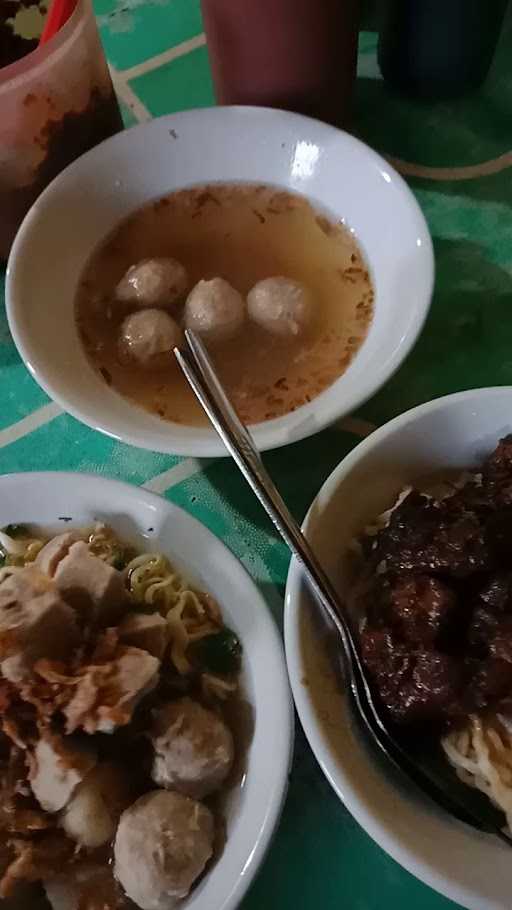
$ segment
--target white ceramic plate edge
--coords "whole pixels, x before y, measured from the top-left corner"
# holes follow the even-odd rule
[[[307,585],[300,564],[292,557],[288,573],[285,594],[284,631],[285,650],[290,682],[297,712],[307,740],[327,780],[342,803],[365,831],[388,855],[414,876],[444,896],[470,910],[501,910],[502,905],[476,896],[474,891],[439,874],[434,864],[419,858],[412,846],[396,837],[391,826],[377,819],[353,790],[348,776],[335,764],[321,727],[311,706],[307,688],[302,682],[304,669],[300,659],[300,628],[295,616],[301,592]],[[365,450],[381,438],[413,421],[418,411],[434,411],[448,402],[456,402],[476,393],[482,398],[502,395],[510,399],[512,387],[498,386],[484,389],[463,391],[442,397],[418,406],[396,417],[376,430],[347,454],[325,481],[307,512],[302,528],[307,537],[314,510],[330,499],[331,495]],[[345,784],[347,792],[342,791]]]
[[[201,457],[226,456],[226,451],[220,440],[212,433],[194,441],[181,440],[169,422],[169,445],[159,421],[153,440],[148,432],[135,432],[117,419],[115,428],[109,427],[108,420],[95,418],[94,408],[80,409],[67,399],[33,362],[33,354],[30,338],[25,339],[24,332],[19,326],[16,311],[20,304],[16,292],[16,271],[18,259],[39,213],[56,194],[62,177],[70,175],[79,163],[98,157],[98,151],[108,145],[113,147],[127,141],[127,135],[156,128],[157,123],[167,130],[174,129],[180,133],[186,124],[199,117],[210,118],[217,129],[233,120],[245,118],[251,123],[262,122],[262,129],[275,121],[276,127],[309,126],[314,135],[319,131],[327,137],[342,136],[342,142],[362,155],[375,167],[380,170],[406,199],[428,262],[429,274],[421,291],[422,304],[414,318],[414,322],[388,362],[376,366],[371,378],[361,391],[350,392],[342,415],[352,412],[374,394],[396,371],[416,342],[428,315],[434,282],[434,261],[432,243],[427,224],[420,207],[405,181],[379,154],[356,137],[321,122],[286,111],[246,106],[227,106],[220,108],[196,109],[163,116],[145,124],[140,124],[111,137],[70,164],[43,192],[25,218],[14,241],[7,268],[6,289],[6,303],[9,328],[19,353],[34,379],[55,402],[77,420],[120,441],[156,451]],[[255,425],[252,431],[259,449],[263,451],[281,447],[320,431],[340,417],[340,409],[333,391],[334,383],[311,402],[280,418]],[[264,176],[258,179],[272,183],[271,177]],[[342,384],[339,394],[345,389]]]
[[[187,528],[199,542],[206,542],[220,555],[227,571],[252,590],[251,601],[259,612],[258,617],[259,628],[272,669],[272,676],[275,686],[272,691],[272,706],[276,713],[273,724],[281,745],[270,763],[265,792],[266,807],[259,821],[257,837],[236,880],[220,904],[208,902],[208,906],[201,898],[203,887],[207,894],[209,876],[214,874],[222,859],[222,855],[197,889],[183,904],[184,910],[236,910],[243,898],[266,855],[277,827],[287,793],[289,772],[293,755],[294,729],[294,716],[281,637],[271,613],[261,593],[245,568],[225,544],[195,518],[176,505],[153,493],[121,481],[90,474],[48,471],[40,472],[12,473],[0,476],[0,524],[4,523],[1,517],[5,507],[4,493],[20,490],[18,499],[21,521],[37,521],[39,504],[37,492],[43,490],[40,498],[48,502],[52,489],[56,486],[55,516],[56,526],[60,516],[73,516],[73,510],[84,511],[79,505],[73,508],[72,502],[85,502],[100,513],[102,509],[112,515],[112,502],[132,502],[134,511],[138,499],[141,512],[150,508],[154,515],[178,519],[182,528]],[[23,490],[33,486],[30,513],[23,506]],[[172,558],[173,546],[162,545],[156,534],[154,539],[160,548]],[[60,498],[69,486],[69,504]],[[9,521],[15,520],[15,515],[11,515]],[[62,522],[63,530],[69,524]]]

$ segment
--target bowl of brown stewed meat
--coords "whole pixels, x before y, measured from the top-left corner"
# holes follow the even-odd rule
[[[476,799],[491,801],[505,830],[512,828],[512,388],[466,391],[418,407],[377,430],[344,459],[319,492],[305,522],[305,531],[350,609],[370,683],[395,732],[420,761],[436,763],[454,788],[466,784]],[[439,812],[406,786],[370,749],[355,727],[330,650],[329,633],[316,617],[300,567],[292,561],[288,582],[285,633],[288,665],[298,711],[312,747],[332,786],[367,832],[402,865],[443,894],[475,910],[509,908],[512,877],[508,848]]]

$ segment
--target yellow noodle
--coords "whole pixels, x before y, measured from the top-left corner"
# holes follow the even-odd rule
[[[193,668],[186,654],[188,645],[216,632],[222,624],[222,619],[217,605],[213,598],[196,593],[162,553],[143,553],[130,560],[125,570],[127,586],[135,603],[140,607],[156,609],[166,619],[169,626],[171,658],[179,674],[189,674]],[[99,523],[92,528],[73,531],[79,539],[86,540],[92,553],[110,564],[126,549],[109,526]],[[24,556],[12,560],[0,572],[0,583],[19,566],[32,562],[49,538],[27,538],[27,546]]]
[[[192,666],[186,654],[187,649],[190,644],[218,631],[221,620],[219,611],[215,602],[195,592],[165,557],[161,554],[141,554],[131,561],[127,567],[129,589],[136,602],[142,606],[155,606],[166,619],[170,630],[171,650],[171,658],[178,672],[184,675],[191,672]]]
[[[498,718],[488,720],[472,715],[467,726],[461,731],[453,731],[442,739],[442,745],[449,760],[465,783],[478,789],[484,793],[505,813],[508,828],[512,831],[512,734]]]

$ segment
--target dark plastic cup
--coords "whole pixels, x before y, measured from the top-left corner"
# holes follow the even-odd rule
[[[405,94],[429,100],[457,97],[478,88],[486,78],[493,58],[509,0],[383,0],[378,56],[383,77],[392,86]]]

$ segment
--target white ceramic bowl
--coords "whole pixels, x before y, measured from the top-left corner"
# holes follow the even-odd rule
[[[438,891],[472,910],[509,910],[512,905],[512,867],[509,848],[495,838],[478,833],[441,813],[406,787],[381,764],[377,764],[360,737],[352,729],[348,708],[327,654],[325,627],[316,618],[300,567],[293,560],[287,581],[285,619],[285,645],[291,684],[299,716],[312,749],[335,792],[366,831],[399,863]],[[372,519],[392,504],[401,488],[435,471],[477,465],[495,446],[500,437],[512,431],[512,387],[463,392],[418,407],[383,426],[354,449],[333,472],[311,506],[305,522],[305,531],[327,571],[343,593],[342,556],[349,542]]]
[[[217,181],[267,182],[301,193],[353,228],[368,261],[376,292],[375,315],[367,340],[345,374],[311,403],[286,416],[258,425],[253,432],[260,450],[277,447],[309,435],[349,412],[375,392],[399,366],[417,337],[429,308],[434,274],[432,245],[424,217],[405,183],[386,161],[352,136],[318,122],[294,114],[266,109],[221,107],[170,115],[124,132],[93,149],[63,172],[40,197],[21,226],[9,260],[6,290],[9,325],[20,354],[37,381],[57,403],[86,424],[132,444],[157,451],[204,456],[225,455],[225,449],[212,430],[167,423],[133,406],[104,384],[86,360],[75,326],[73,302],[80,273],[96,245],[121,219],[151,199],[189,185]]]
[[[225,546],[196,520],[162,498],[126,484],[92,476],[67,473],[27,473],[0,477],[0,526],[14,522],[35,522],[53,530],[91,523],[94,519],[105,520],[123,537],[142,549],[158,550],[168,555],[192,581],[218,599],[227,624],[235,630],[243,645],[243,686],[253,710],[254,729],[248,750],[246,773],[242,784],[231,792],[226,808],[227,838],[222,854],[183,905],[183,910],[234,910],[239,904],[263,859],[279,817],[286,790],[293,743],[293,713],[281,641],[277,629],[262,597],[245,570]]]

